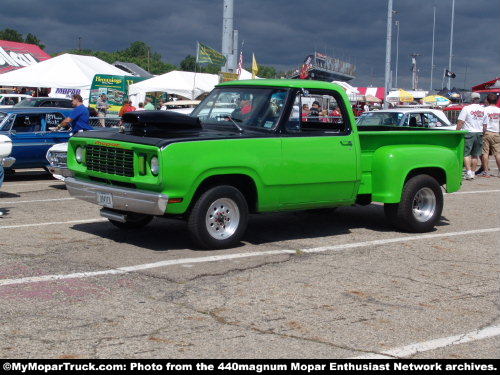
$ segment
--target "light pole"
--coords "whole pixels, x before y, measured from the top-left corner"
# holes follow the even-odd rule
[[[395,77],[395,83],[394,85],[397,90],[398,86],[398,69],[399,51],[399,29],[400,23],[398,19],[397,21],[396,19],[395,24],[397,28],[397,35],[396,46],[396,50]]]
[[[431,62],[430,81],[430,91],[432,94],[433,88],[433,78],[434,60],[435,40],[435,27],[436,21],[436,4],[434,1],[433,12],[434,16],[433,17],[433,27],[432,46]]]
[[[391,67],[391,50],[392,32],[392,28],[393,22],[392,24],[393,6],[393,0],[388,0],[387,24],[387,29],[386,52],[385,76],[385,95],[387,95],[389,90],[389,85],[391,70],[390,65]],[[384,102],[384,108],[388,109],[388,104],[386,100]]]
[[[452,72],[451,71],[452,61],[453,38],[454,23],[454,19],[455,0],[452,0],[452,11],[451,22],[450,41],[450,47],[449,58],[448,71]],[[451,90],[451,77],[448,77],[448,81],[447,88]]]

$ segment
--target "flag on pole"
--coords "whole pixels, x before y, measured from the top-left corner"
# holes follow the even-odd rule
[[[197,58],[196,63],[208,63],[218,65],[224,65],[226,62],[226,57],[222,54],[215,50],[203,44],[198,42],[197,47]]]
[[[299,76],[300,79],[307,79],[309,76],[309,71],[312,67],[312,57],[310,56],[308,56],[304,62],[303,66],[301,68]]]
[[[258,66],[257,62],[255,58],[255,56],[252,52],[252,79],[255,79],[258,73]]]
[[[238,76],[240,76],[243,68],[243,57],[242,50],[240,53],[238,65],[237,72]]]
[[[446,69],[445,73],[445,77],[454,78],[456,77],[456,74],[452,72],[447,69]]]

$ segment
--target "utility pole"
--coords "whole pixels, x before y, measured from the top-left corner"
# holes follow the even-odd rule
[[[413,53],[409,55],[412,57],[412,88],[413,90],[417,90],[418,88],[418,71],[416,58],[421,55],[417,53]]]
[[[394,85],[397,90],[398,86],[398,69],[399,51],[399,35],[400,21],[396,19],[395,24],[397,28],[397,32],[396,51],[396,57],[395,76],[395,83]]]
[[[234,13],[234,5],[233,0],[223,0],[223,22],[222,45],[222,53],[226,58],[226,63],[222,69],[225,72],[234,72],[234,56],[233,54],[235,49],[237,50],[237,45],[234,49],[234,29],[233,25]]]
[[[455,4],[455,0],[452,0],[452,11],[451,22],[450,41],[450,47],[449,58],[448,71],[450,71],[451,73],[452,61],[453,38],[454,26],[454,16]],[[451,90],[451,77],[448,77],[448,81],[447,88]]]
[[[78,50],[80,51],[82,50],[81,46],[81,43],[82,37],[79,36],[77,39],[78,39]]]
[[[432,95],[433,87],[433,79],[434,61],[435,41],[435,34],[436,14],[436,4],[434,1],[433,12],[433,25],[432,44],[431,64],[430,79],[430,91]]]
[[[385,86],[384,84],[385,91],[385,95],[387,95],[389,90],[390,79],[391,69],[391,49],[392,33],[392,29],[393,21],[392,23],[393,9],[393,0],[388,0],[387,23],[387,29],[386,52],[385,75]],[[388,103],[385,99],[384,104],[384,108],[388,109]]]

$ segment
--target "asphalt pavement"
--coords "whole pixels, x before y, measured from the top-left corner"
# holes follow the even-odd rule
[[[99,216],[97,206],[71,198],[62,183],[41,172],[29,170],[8,178],[0,190],[0,207],[5,213],[0,222],[0,358],[344,358],[380,356],[414,358],[498,358],[500,342],[499,301],[499,215],[500,177],[480,178],[464,182],[460,192],[446,195],[442,220],[433,233],[411,234],[397,231],[385,220],[382,206],[376,204],[327,210],[254,215],[241,245],[232,249],[212,251],[197,250],[190,241],[186,223],[158,218],[141,230],[123,232]]]

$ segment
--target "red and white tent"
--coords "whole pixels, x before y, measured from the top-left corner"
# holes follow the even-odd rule
[[[376,97],[383,101],[385,100],[385,91],[384,87],[357,87],[359,94],[364,96],[369,95]]]

